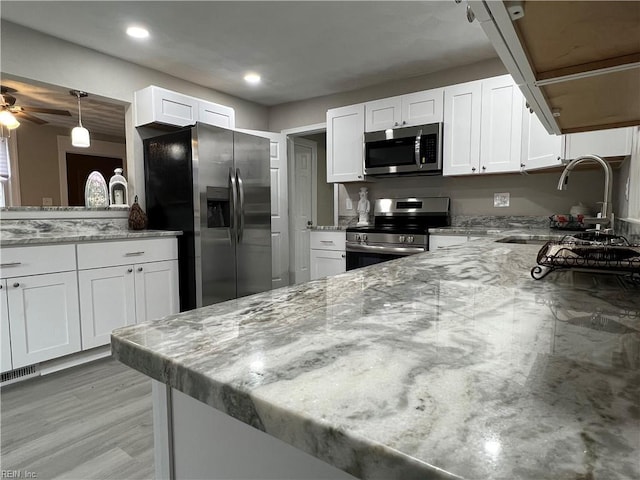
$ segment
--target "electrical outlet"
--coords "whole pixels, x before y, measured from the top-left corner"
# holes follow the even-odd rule
[[[504,193],[494,193],[494,207],[509,207],[510,203],[510,193],[506,192]]]
[[[50,197],[42,197],[42,206],[52,206],[52,198]]]
[[[346,197],[346,199],[345,206],[346,210],[353,210],[353,205],[352,201],[350,197]]]

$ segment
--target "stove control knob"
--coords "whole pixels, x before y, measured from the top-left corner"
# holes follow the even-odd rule
[[[358,242],[362,241],[361,240],[361,238],[359,234],[356,234],[355,236],[355,240]]]
[[[364,234],[362,236],[362,241],[366,243],[367,241],[367,236],[368,235]]]
[[[413,236],[409,236],[407,239],[408,244],[409,243],[413,243],[414,242],[414,238]]]
[[[405,237],[404,235],[400,235],[399,238],[399,242],[401,243],[405,243]]]

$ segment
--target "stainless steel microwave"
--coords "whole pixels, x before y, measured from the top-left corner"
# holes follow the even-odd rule
[[[442,137],[443,127],[442,123],[430,124],[365,133],[364,140],[365,153],[364,168],[365,175],[414,174],[442,174]]]

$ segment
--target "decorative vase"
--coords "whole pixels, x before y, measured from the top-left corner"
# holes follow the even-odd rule
[[[142,230],[146,228],[148,224],[148,219],[144,211],[143,211],[138,203],[138,199],[137,194],[131,207],[129,212],[128,223],[129,229],[134,230]]]
[[[85,206],[90,208],[101,207],[109,207],[109,201],[107,185],[105,180],[101,173],[97,171],[92,171],[88,177],[85,186]]]

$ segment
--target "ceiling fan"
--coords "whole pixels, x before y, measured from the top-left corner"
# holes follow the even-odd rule
[[[38,113],[54,115],[71,116],[70,112],[63,110],[39,107],[35,107],[16,105],[16,98],[12,95],[18,91],[12,87],[0,86],[0,111],[8,111],[16,117],[40,125],[48,123],[48,122],[31,114],[34,113]]]

